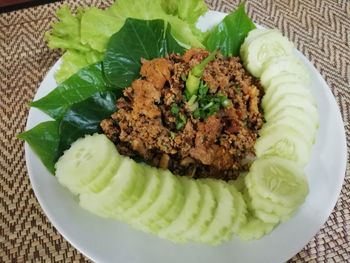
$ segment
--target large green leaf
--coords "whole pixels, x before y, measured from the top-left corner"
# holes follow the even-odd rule
[[[50,93],[44,97],[34,102],[30,103],[30,106],[35,107],[43,111],[56,120],[61,119],[64,114],[73,104],[81,101],[89,97],[98,91],[104,91],[108,89],[108,86],[105,81],[102,72],[102,68],[101,63],[97,63],[82,69],[78,72],[62,83]]]
[[[40,159],[46,168],[54,175],[55,170],[54,166],[56,161],[58,151],[59,137],[59,127],[57,121],[49,121],[41,123],[35,127],[30,130],[18,135],[18,138],[25,140],[31,147]]]
[[[75,140],[87,134],[92,134],[101,131],[100,124],[101,121],[106,118],[116,111],[116,96],[111,92],[107,91],[105,92],[98,92],[93,95],[87,99],[78,103],[74,104],[66,113],[63,118],[59,126],[59,130],[60,138],[58,151],[60,156]]]
[[[170,25],[167,26],[163,20],[144,20],[132,19],[128,18],[121,30],[113,35],[109,42],[105,58],[103,62],[106,79],[112,84],[120,88],[123,88],[129,86],[133,80],[139,77],[139,73],[141,66],[141,58],[150,60],[159,57],[163,57],[171,53],[183,53],[184,48],[179,45],[170,33]]]
[[[213,28],[209,34],[205,42],[205,45],[208,50],[213,51],[220,48],[221,53],[226,56],[238,56],[239,54],[240,47],[248,33],[255,28],[254,24],[245,12],[244,3],[241,3],[236,11],[232,13],[225,17],[223,21]]]

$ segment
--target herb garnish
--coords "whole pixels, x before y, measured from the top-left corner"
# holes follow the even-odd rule
[[[230,105],[230,101],[227,97],[227,96],[220,94],[214,95],[208,94],[208,86],[201,81],[198,92],[198,97],[197,99],[198,107],[193,113],[193,117],[197,119],[199,118],[201,119],[205,119],[210,116],[217,112],[220,108],[221,107],[227,107]]]

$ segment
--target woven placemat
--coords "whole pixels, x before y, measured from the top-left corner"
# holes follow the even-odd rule
[[[71,262],[79,261],[84,262],[89,261],[69,244],[53,227],[44,214],[37,201],[31,188],[25,164],[23,143],[14,137],[24,129],[28,112],[27,102],[31,101],[41,81],[48,70],[61,55],[57,52],[49,51],[43,40],[43,33],[47,31],[57,9],[62,3],[54,3],[13,12],[0,14],[0,186],[0,262]],[[346,136],[350,138],[350,31],[350,2],[346,0],[312,0],[308,1],[298,0],[252,0],[247,2],[249,14],[259,24],[278,28],[283,31],[318,69],[327,81],[340,107],[346,128]],[[350,226],[350,176],[348,171],[339,200],[333,212],[324,226],[302,251],[289,262],[350,262],[349,230]],[[211,9],[228,12],[234,9],[239,1],[228,1],[215,0],[207,2]],[[112,1],[92,0],[76,1],[70,0],[64,2],[75,8],[81,5],[92,5],[103,7]],[[348,139],[348,152],[350,144]]]

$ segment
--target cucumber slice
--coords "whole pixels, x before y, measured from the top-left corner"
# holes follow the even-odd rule
[[[271,119],[282,110],[288,107],[295,107],[303,111],[303,114],[307,116],[311,120],[317,120],[318,122],[318,113],[316,108],[309,100],[304,98],[301,96],[293,94],[289,94],[289,95],[282,98],[272,109],[266,110],[265,109],[264,116],[267,121]]]
[[[268,223],[264,222],[261,220],[250,215],[249,219],[246,224],[245,224],[239,229],[238,236],[243,240],[247,241],[260,239],[260,238],[269,233],[273,230],[276,225],[276,224],[272,223]]]
[[[250,207],[252,211],[260,210],[269,213],[277,215],[280,218],[287,216],[293,213],[295,209],[295,207],[291,207],[279,204],[279,203],[274,202],[270,199],[262,197],[258,192],[258,191],[255,186],[251,181],[251,176],[247,178],[247,186],[249,185],[246,190],[245,196],[246,198],[250,203]]]
[[[135,218],[139,216],[154,203],[160,192],[161,187],[162,187],[161,183],[163,182],[158,172],[158,169],[151,167],[147,165],[144,165],[145,175],[146,179],[144,192],[138,201],[131,207],[125,212],[125,218]]]
[[[77,194],[86,191],[87,185],[100,175],[100,173],[107,164],[112,161],[111,156],[119,156],[113,143],[104,135],[96,134],[92,135],[88,135],[75,141],[68,150],[65,151],[63,155],[58,161],[55,166],[56,170],[56,176],[59,182],[70,190],[72,193]]]
[[[223,182],[224,181],[209,179],[204,179],[206,184],[210,186],[213,192],[216,199],[217,205],[214,217],[208,228],[196,241],[203,243],[215,245],[219,244],[227,238],[231,234],[232,236],[232,225],[234,220],[234,216],[235,210],[233,197],[228,186],[228,184]]]
[[[186,200],[185,199],[185,190],[182,181],[184,177],[180,176],[176,176],[180,184],[180,187],[177,193],[176,198],[162,218],[157,221],[157,228],[162,229],[166,228],[176,220],[180,214],[182,210]],[[178,239],[177,242],[181,242],[181,239]],[[172,240],[175,241],[175,239]]]
[[[306,115],[304,110],[300,108],[296,107],[287,107],[283,109],[282,109],[271,117],[269,118],[268,123],[272,124],[276,122],[280,119],[289,118],[293,118],[304,124],[307,128],[306,128],[309,132],[311,137],[312,131],[314,131],[314,137],[319,124],[318,119],[319,118],[315,119],[310,118],[310,116]]]
[[[310,154],[311,147],[306,141],[303,137],[303,134],[299,134],[297,131],[286,126],[277,126],[270,129],[269,133],[265,134],[259,138],[256,142],[255,146],[256,156],[260,158],[260,157],[265,156],[277,156],[285,158],[289,160],[293,160],[299,164],[304,166],[308,163]]]
[[[255,217],[266,223],[277,224],[280,222],[280,217],[275,214],[271,212],[270,213],[268,212],[263,211],[263,210],[258,209],[254,211]]]
[[[236,189],[240,192],[244,192],[243,191],[245,188],[245,184],[244,179],[247,174],[247,172],[242,172],[235,180],[231,180],[227,183],[234,185]]]
[[[272,87],[272,84],[266,92],[262,100],[261,104],[263,109],[267,111],[269,110],[277,104],[283,97],[288,96],[291,94],[298,95],[303,97],[307,99],[314,105],[316,105],[315,99],[314,98],[310,91],[307,87],[302,85],[299,83],[286,83],[273,86]]]
[[[233,184],[229,185],[229,189],[232,195],[233,195],[235,211],[235,214],[232,226],[232,229],[234,233],[238,233],[239,230],[241,226],[247,222],[247,207],[242,195],[236,188]]]
[[[250,171],[246,178],[246,182],[248,189],[253,185],[256,192],[261,196],[281,205],[294,208],[297,207],[303,203],[308,193],[308,184],[303,172],[303,168],[295,162],[287,160],[283,158],[273,156],[271,157],[261,158],[255,161],[251,167]]]
[[[182,184],[184,191],[185,202],[180,212],[174,221],[170,225],[163,229],[158,233],[159,236],[180,242],[185,242],[189,240],[186,238],[186,233],[190,228],[198,217],[200,210],[201,193],[199,188],[199,184],[194,180],[190,179],[186,177],[179,177],[179,179]]]
[[[196,180],[200,190],[200,195],[201,197],[199,205],[199,212],[192,225],[187,231],[183,233],[184,238],[188,240],[197,240],[208,228],[214,217],[214,214],[217,208],[217,203],[213,193],[210,186],[209,186],[201,179]]]
[[[268,122],[263,125],[262,129],[259,130],[259,135],[262,137],[268,136],[269,133],[273,132],[273,130],[281,126],[283,126],[287,129],[291,129],[297,132],[301,135],[302,135],[306,142],[308,143],[309,147],[311,147],[315,140],[315,132],[316,130],[312,126],[310,127],[309,123],[302,122],[296,118],[292,116],[288,116],[283,118],[279,118],[273,121]]]
[[[256,77],[260,77],[264,68],[264,63],[271,60],[272,58],[291,55],[293,50],[293,43],[289,41],[286,37],[283,37],[281,33],[277,30],[268,30],[254,38],[242,48],[247,50],[245,52],[243,51],[244,58],[246,58],[244,62],[245,66],[252,75]]]
[[[242,45],[241,44],[240,52],[240,56],[243,61],[245,61],[247,60],[247,56],[248,48],[247,48],[249,43],[256,38],[270,31],[269,29],[254,29],[249,32]]]
[[[268,60],[263,66],[264,68],[261,75],[260,81],[263,87],[267,87],[270,85],[272,78],[279,76],[282,74],[288,74],[286,73],[297,75],[299,79],[302,79],[304,83],[310,84],[310,76],[308,70],[305,66],[303,62],[299,59],[293,56],[282,56],[278,57]]]
[[[122,161],[121,156],[117,155],[112,155],[111,157],[111,161],[109,161],[99,174],[99,176],[94,179],[86,186],[81,189],[80,193],[90,193],[88,192],[96,193],[102,191],[110,182],[113,177],[116,173]]]
[[[117,172],[111,180],[108,186],[98,193],[85,193],[80,195],[80,205],[84,208],[96,214],[107,217],[118,219],[123,219],[125,210],[131,207],[140,197],[144,189],[144,183],[145,177],[142,170],[138,164],[129,158],[124,157],[122,162]]]
[[[267,92],[271,86],[272,87],[278,86],[280,85],[290,83],[299,83],[300,85],[308,87],[309,83],[301,76],[297,74],[287,73],[283,73],[271,78],[269,81],[269,85],[264,87],[265,92]]]
[[[142,213],[139,217],[132,219],[131,223],[133,227],[142,230],[146,232],[150,232],[157,233],[161,229],[161,225],[158,224],[158,221],[161,221],[164,216],[172,205],[176,200],[178,195],[182,191],[182,187],[179,182],[177,177],[173,175],[168,171],[164,170],[159,170],[160,175],[162,182],[160,192],[157,198],[151,206]]]

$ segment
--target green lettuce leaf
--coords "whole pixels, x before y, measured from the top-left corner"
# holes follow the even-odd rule
[[[62,57],[62,64],[61,64],[59,69],[55,72],[55,78],[58,83],[61,83],[77,72],[82,68],[102,60],[104,55],[103,54],[96,51],[92,50],[88,52],[81,52],[74,50],[67,50]]]
[[[172,30],[171,32],[175,39],[187,47],[203,47],[203,45],[196,35],[192,30],[194,26],[176,16],[168,14],[162,7],[161,0],[118,0],[111,6],[109,11],[113,13],[114,15],[120,19],[133,18],[147,20],[162,19],[170,23]],[[197,32],[197,34],[201,31]]]
[[[77,73],[73,75],[68,79],[59,85],[52,91],[44,97],[34,102],[30,103],[30,106],[35,107],[41,110],[46,113],[53,118],[57,120],[61,119],[65,113],[72,105],[85,99],[89,97],[93,94],[99,91],[103,91],[107,90],[109,86],[105,81],[102,72],[102,68],[101,63],[96,63],[82,69]]]
[[[241,3],[236,11],[232,13],[225,17],[223,21],[213,28],[209,34],[205,42],[205,45],[208,50],[213,51],[219,48],[222,54],[226,56],[238,56],[239,54],[240,47],[248,33],[255,28],[255,25],[245,12],[244,3]]]
[[[103,119],[110,117],[116,110],[116,97],[113,92],[107,91],[105,92],[98,92],[93,95],[87,99],[78,103],[74,104],[65,114],[59,126],[59,133],[60,137],[58,151],[59,157],[63,152],[63,151],[69,148],[71,144],[79,138],[87,134],[92,134],[97,132],[101,132],[100,123]]]
[[[39,124],[30,130],[22,133],[17,136],[19,138],[26,141],[37,155],[47,169],[54,175],[55,170],[54,166],[58,155],[59,135],[59,127],[58,122],[54,121],[48,121]]]
[[[124,20],[115,16],[112,12],[102,10],[94,7],[89,9],[82,15],[81,24],[81,41],[83,44],[87,44],[93,49],[99,52],[105,52],[109,38],[123,26]]]
[[[80,40],[80,24],[81,16],[83,11],[79,10],[77,15],[73,15],[67,5],[63,5],[60,9],[57,10],[56,15],[59,19],[59,21],[53,24],[51,30],[45,33],[45,38],[48,44],[49,48],[53,49],[58,48],[64,50],[76,50],[85,52],[91,49],[87,46],[83,45]]]
[[[141,57],[148,60],[159,57],[163,57],[171,53],[184,53],[184,48],[179,45],[170,33],[170,25],[167,26],[163,20],[141,20],[128,18],[126,21],[122,29],[111,37],[103,63],[104,67],[104,73],[109,83],[118,87],[123,88],[129,86],[133,80],[139,77],[139,73],[141,66]]]
[[[191,24],[195,24],[200,16],[206,13],[208,9],[206,4],[205,1],[201,0],[162,0],[161,5],[164,11],[168,14],[172,15],[177,16],[182,20],[187,22]]]

